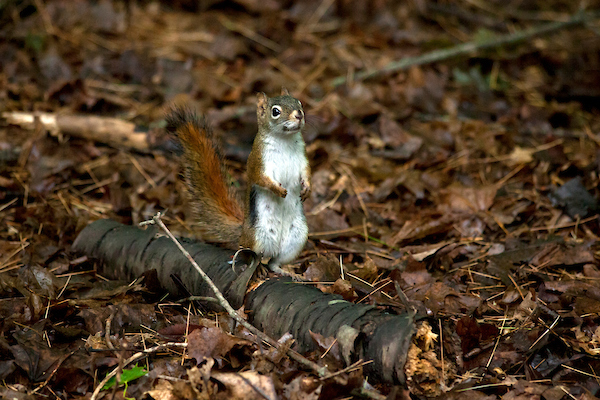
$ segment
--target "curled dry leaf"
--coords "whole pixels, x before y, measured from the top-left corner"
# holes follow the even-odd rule
[[[191,357],[195,358],[199,365],[204,359],[215,358],[219,359],[223,357],[235,346],[249,346],[253,343],[247,340],[238,338],[225,332],[221,329],[217,327],[202,327],[191,332],[188,336],[188,351]]]

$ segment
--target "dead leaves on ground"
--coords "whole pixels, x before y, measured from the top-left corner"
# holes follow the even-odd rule
[[[33,134],[13,126],[0,126],[0,377],[8,383],[0,392],[5,397],[26,397],[35,390],[48,396],[88,397],[102,376],[135,352],[169,340],[186,345],[148,356],[149,374],[129,384],[126,396],[164,398],[277,395],[289,399],[330,398],[348,394],[362,379],[360,367],[349,374],[347,388],[333,387],[300,370],[283,355],[254,343],[249,335],[222,318],[218,324],[195,316],[196,309],[157,298],[148,276],[134,283],[106,282],[88,260],[74,258],[68,251],[75,236],[89,221],[107,216],[132,225],[167,207],[167,221],[176,233],[191,235],[188,207],[168,143],[160,140],[164,104],[181,101],[206,113],[223,141],[234,177],[243,190],[243,167],[255,129],[254,91],[277,93],[285,85],[302,100],[308,114],[306,136],[313,173],[313,191],[305,206],[312,236],[300,260],[306,276],[324,291],[340,294],[346,301],[367,302],[394,311],[407,309],[429,318],[438,340],[433,348],[415,351],[450,377],[454,388],[446,397],[561,398],[568,395],[586,398],[597,392],[599,335],[598,152],[600,125],[597,115],[599,43],[593,25],[462,60],[413,67],[378,80],[352,81],[355,73],[436,48],[530,26],[554,7],[550,18],[557,21],[577,12],[578,3],[503,8],[493,14],[472,3],[399,2],[315,1],[284,3],[245,0],[230,2],[161,2],[77,1],[17,2],[0,11],[4,41],[0,45],[0,105],[3,110],[34,110],[116,117],[150,127],[156,153],[144,156],[65,136],[48,137],[38,126]],[[332,365],[343,365],[328,338],[313,337]],[[350,84],[334,89],[328,84],[339,75],[350,78]],[[391,387],[378,387],[383,392],[402,393]]]

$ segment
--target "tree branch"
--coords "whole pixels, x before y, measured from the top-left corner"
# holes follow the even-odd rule
[[[460,56],[469,55],[473,55],[482,50],[495,48],[507,45],[512,45],[535,37],[549,34],[566,28],[583,24],[599,17],[599,12],[582,12],[574,15],[569,19],[565,21],[553,22],[539,26],[526,29],[515,33],[498,36],[492,39],[484,41],[473,41],[461,44],[450,48],[437,50],[415,57],[407,57],[398,61],[394,61],[379,69],[363,71],[356,73],[353,78],[355,80],[365,80],[377,77],[389,73],[401,71],[413,66],[433,63]],[[331,86],[336,87],[347,83],[347,76],[340,76],[331,80]]]

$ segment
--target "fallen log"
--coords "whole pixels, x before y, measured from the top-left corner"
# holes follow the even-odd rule
[[[316,346],[310,332],[337,339],[346,364],[350,365],[360,359],[373,361],[366,365],[364,371],[374,381],[395,384],[404,384],[416,381],[414,375],[406,377],[405,366],[416,328],[413,314],[406,313],[401,315],[391,314],[371,305],[355,304],[346,301],[339,295],[323,293],[315,287],[295,282],[286,277],[272,278],[249,290],[247,288],[255,268],[241,256],[237,266],[248,267],[238,274],[230,264],[234,251],[186,239],[181,239],[182,244],[235,308],[244,307],[252,324],[273,337],[279,337],[289,331],[296,340],[297,350],[301,352],[315,350]],[[187,260],[167,237],[157,235],[157,230],[153,228],[143,230],[136,227],[126,226],[110,220],[99,220],[86,227],[79,235],[73,245],[73,251],[100,260],[106,275],[123,279],[132,279],[151,269],[156,269],[159,281],[171,293],[178,295],[180,287],[171,277],[177,276],[189,292],[198,296],[209,297],[213,296],[212,290],[203,281]],[[429,378],[418,377],[418,381],[422,383]]]

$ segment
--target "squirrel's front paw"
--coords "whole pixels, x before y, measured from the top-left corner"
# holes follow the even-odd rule
[[[279,196],[283,198],[285,198],[287,195],[287,190],[284,188],[283,187],[281,183],[279,183],[279,186],[275,187],[275,193]]]
[[[301,189],[300,196],[303,203],[308,197],[311,191],[310,183],[307,182],[303,179],[301,179]]]

